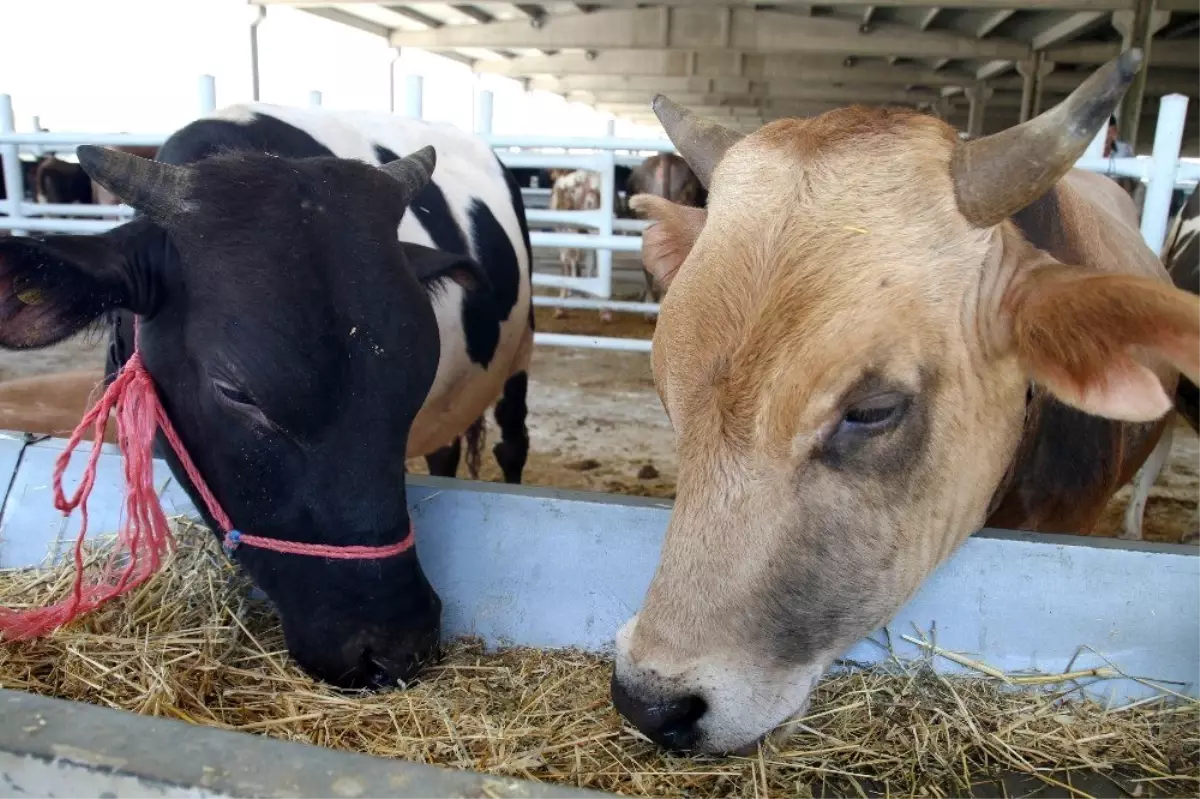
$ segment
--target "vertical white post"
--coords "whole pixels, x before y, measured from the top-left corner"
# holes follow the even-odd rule
[[[0,162],[3,166],[6,198],[3,204],[6,208],[9,217],[15,222],[21,218],[21,206],[24,199],[23,177],[18,148],[16,144],[2,144],[0,148]],[[15,133],[15,118],[11,96],[7,94],[0,94],[0,133]],[[26,235],[25,230],[12,229],[12,235]]]
[[[493,126],[493,105],[494,99],[493,92],[489,90],[481,90],[477,92],[476,105],[475,126],[476,132],[482,135],[491,135]]]
[[[216,95],[215,78],[211,75],[201,75],[199,81],[200,111],[201,116],[206,116],[216,110]]]
[[[1150,177],[1146,190],[1141,223],[1141,232],[1146,243],[1156,253],[1161,253],[1168,227],[1170,204],[1178,170],[1180,149],[1187,116],[1188,98],[1181,94],[1170,94],[1162,98],[1155,131]]]
[[[39,133],[44,131],[40,121],[40,116],[36,115],[32,117],[32,123],[33,131]],[[43,146],[38,145],[33,148],[33,153],[40,158],[48,151]]]
[[[260,83],[259,35],[259,27],[266,17],[266,7],[256,5],[253,12],[254,16],[250,23],[250,63],[252,86],[252,99],[255,103],[261,100]]]
[[[389,112],[396,113],[396,66],[401,56],[401,48],[397,47],[393,49],[393,55],[389,62]]]
[[[603,166],[601,172],[601,190],[600,223],[599,235],[609,237],[613,236],[614,209],[616,193],[615,162],[615,151],[609,147],[601,151]],[[613,255],[611,249],[603,249],[596,252],[597,280],[599,287],[598,296],[603,299],[612,299],[612,265]],[[606,138],[613,138],[615,131],[615,119],[608,119],[606,125]]]
[[[1104,148],[1106,143],[1108,132],[1108,122],[1106,121],[1104,125],[1098,131],[1085,152],[1083,157],[1087,159],[1095,159],[1099,160],[1104,158]]]
[[[311,90],[309,93],[309,107],[318,107],[322,105],[322,93],[317,90]]]
[[[419,75],[411,74],[406,76],[405,83],[405,116],[414,119],[421,119],[423,115],[423,78]]]

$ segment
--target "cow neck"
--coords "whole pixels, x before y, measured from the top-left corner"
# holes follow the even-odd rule
[[[1021,438],[1005,472],[987,507],[985,521],[985,526],[994,514],[998,511],[1012,486],[1029,437],[1031,416],[1034,411],[1034,404],[1037,393],[1037,387],[1032,383],[1028,383],[1025,402],[1023,409]]]
[[[75,574],[69,596],[47,607],[18,609],[0,608],[0,637],[11,641],[40,637],[138,587],[156,573],[175,543],[153,482],[155,431],[161,431],[223,537],[223,546],[230,554],[242,545],[284,554],[347,560],[381,559],[399,555],[414,547],[415,537],[411,520],[406,537],[394,544],[379,546],[307,544],[244,534],[236,529],[196,467],[159,400],[153,381],[142,360],[139,317],[134,318],[134,352],[107,388],[100,400],[85,414],[56,461],[53,478],[54,506],[67,517],[78,507],[82,520],[73,551]],[[126,487],[117,543],[102,566],[98,578],[86,583],[84,545],[89,524],[88,500],[95,483],[103,439],[111,416],[115,419]],[[84,475],[74,493],[68,498],[63,489],[63,475],[76,448],[90,429],[93,439]]]

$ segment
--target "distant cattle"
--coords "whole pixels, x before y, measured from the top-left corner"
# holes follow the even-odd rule
[[[48,347],[106,319],[111,333],[106,373],[110,379],[134,355],[134,320],[140,320],[140,354],[175,429],[216,499],[241,533],[280,542],[345,547],[397,547],[412,539],[404,476],[407,457],[438,455],[430,470],[453,475],[459,438],[494,404],[501,438],[493,451],[507,481],[520,482],[528,451],[526,397],[532,333],[529,237],[519,188],[484,140],[450,126],[378,113],[254,104],[229,107],[185,126],[170,137],[153,161],[98,147],[80,147],[77,153],[88,174],[140,214],[102,235],[11,237],[0,242],[0,346],[11,349]],[[384,688],[410,679],[437,652],[442,606],[412,547],[378,560],[338,560],[282,553],[245,543],[232,553],[277,608],[289,651],[306,672],[340,686]],[[157,448],[218,537],[224,533],[173,452],[159,437]]]
[[[28,202],[36,200],[34,179],[38,162],[24,159],[20,159],[21,170],[24,195],[23,199]],[[4,179],[4,164],[0,161],[0,200],[7,199],[7,189]]]
[[[1174,286],[1194,294],[1200,294],[1200,190],[1194,189],[1178,213],[1173,216],[1173,223],[1163,249],[1163,260]],[[1148,457],[1134,480],[1129,503],[1126,509],[1121,537],[1130,540],[1141,540],[1143,536],[1144,514],[1150,491],[1158,479],[1169,457],[1174,438],[1174,425],[1169,423],[1152,453]],[[1179,415],[1187,421],[1194,431],[1200,432],[1200,393],[1196,383],[1185,375],[1180,378],[1175,395],[1175,408]],[[1195,538],[1198,533],[1194,528],[1185,540]]]
[[[550,210],[569,211],[582,211],[599,209],[601,205],[601,177],[598,173],[586,170],[552,170],[555,178],[549,206]],[[560,248],[560,259],[563,275],[570,277],[581,277],[581,264],[587,261],[594,264],[594,253],[590,256],[578,248]],[[589,233],[591,228],[570,228],[559,225],[559,229],[568,232]],[[609,322],[612,318],[611,310],[601,309],[600,314],[602,321]],[[556,319],[567,315],[566,309],[559,307],[553,312]],[[571,294],[571,290],[564,287],[560,289],[559,297],[565,298]]]
[[[818,679],[847,648],[886,624],[969,535],[985,526],[1052,532],[1087,532],[1099,521],[1116,489],[1131,479],[1164,432],[1180,375],[1200,380],[1200,296],[1174,287],[1157,254],[1144,245],[1131,198],[1106,176],[1072,168],[1142,67],[1142,52],[1133,48],[1092,74],[1060,106],[998,134],[962,141],[945,121],[907,109],[850,106],[809,118],[778,120],[744,136],[656,96],[653,106],[667,133],[710,192],[707,209],[688,208],[644,194],[631,202],[656,223],[643,235],[643,260],[667,291],[651,351],[655,384],[676,436],[680,478],[657,568],[640,607],[616,635],[613,704],[641,732],[664,747],[710,753],[743,752],[803,716]]]
[[[52,154],[39,159],[34,180],[37,192],[38,202],[54,204],[83,204],[116,205],[121,204],[117,197],[98,183],[94,182],[77,162],[62,160]],[[111,149],[149,159],[154,158],[158,148],[150,146],[116,146]]]
[[[707,191],[683,158],[673,153],[663,153],[648,158],[632,171],[626,185],[626,196],[630,198],[639,194],[654,195],[686,207],[705,208],[707,201]],[[649,272],[643,270],[646,287],[641,298],[641,302],[660,302],[662,293]]]
[[[79,163],[64,160],[52,155],[41,157],[37,163],[34,180],[37,202],[49,204],[93,204],[93,182]]]

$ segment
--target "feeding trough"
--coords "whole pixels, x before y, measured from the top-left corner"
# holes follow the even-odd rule
[[[1200,657],[1200,559],[1191,547],[988,530],[969,538],[880,633],[847,651],[845,658],[861,664],[925,656],[942,673],[977,671],[980,664],[1003,673],[1031,671],[1053,674],[1117,666],[1126,676],[1091,684],[1091,693],[1114,707],[1152,695],[1164,686],[1173,693],[1196,698]],[[449,640],[471,635],[490,647],[512,646],[605,653],[617,629],[639,606],[654,570],[670,510],[662,501],[413,477],[408,492],[422,566],[444,602],[443,635]],[[542,786],[517,780],[329,751],[10,691],[0,691],[0,771],[10,783],[32,793],[144,795],[565,795],[565,786]],[[0,568],[34,568],[69,550],[78,529],[78,518],[63,518],[50,501],[53,464],[66,442],[54,439],[31,443],[17,433],[0,438],[0,484],[7,486],[0,516]],[[122,498],[120,455],[105,444],[91,501],[92,531],[115,531]],[[194,508],[161,462],[155,478],[167,515],[195,515]],[[87,460],[79,453],[66,472],[65,483],[75,485]]]

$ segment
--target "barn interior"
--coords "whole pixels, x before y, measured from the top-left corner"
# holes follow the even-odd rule
[[[958,0],[951,6],[932,5],[924,0],[895,0],[886,4],[777,2],[768,4],[711,0],[678,0],[668,3],[608,2],[521,4],[483,0],[469,4],[432,3],[322,2],[315,0],[252,0],[261,7],[287,5],[386,38],[393,46],[421,48],[469,63],[475,71],[524,80],[529,87],[560,93],[625,117],[653,123],[647,101],[659,91],[741,130],[752,130],[778,117],[814,114],[847,103],[907,105],[935,112],[966,132],[991,133],[1011,126],[1062,100],[1095,68],[1133,45],[1145,49],[1149,64],[1123,101],[1120,117],[1122,136],[1140,151],[1150,148],[1159,97],[1174,92],[1197,98],[1200,69],[1200,11],[1192,0]],[[1194,154],[1200,144],[1196,114],[1191,115],[1184,141],[1185,154]]]

